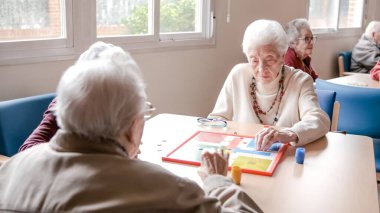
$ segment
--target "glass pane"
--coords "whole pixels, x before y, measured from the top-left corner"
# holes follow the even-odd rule
[[[115,36],[140,35],[152,34],[151,20],[152,15],[151,0],[97,0],[96,3],[97,32],[98,37]]]
[[[340,12],[339,23],[339,28],[361,28],[362,24],[363,8],[364,4],[364,0],[341,0]]]
[[[61,21],[64,20],[64,0],[0,0],[0,41],[32,40],[39,39],[44,39],[61,38],[66,37],[64,26]]]
[[[309,22],[311,26],[311,28],[316,29],[335,29],[337,28],[339,0],[310,0],[309,3],[310,3],[309,8]]]
[[[201,0],[161,0],[160,3],[160,33],[196,32],[201,32]]]

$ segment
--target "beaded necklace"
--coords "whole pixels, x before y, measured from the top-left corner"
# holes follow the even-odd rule
[[[260,114],[265,115],[271,111],[275,104],[278,97],[279,97],[277,111],[276,111],[274,119],[272,125],[274,125],[277,123],[278,119],[278,113],[281,101],[284,94],[284,77],[285,79],[284,71],[285,69],[283,64],[281,72],[281,78],[279,82],[279,87],[275,98],[273,102],[267,111],[262,110],[260,106],[258,104],[256,94],[256,81],[254,77],[252,77],[252,83],[250,86],[251,90],[251,94],[253,98],[253,108],[255,113],[261,124],[263,124],[263,122],[260,116]]]

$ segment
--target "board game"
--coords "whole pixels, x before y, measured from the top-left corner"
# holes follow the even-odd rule
[[[235,166],[239,166],[244,173],[259,174],[259,175],[272,176],[278,164],[288,145],[281,143],[274,143],[268,151],[256,151],[256,142],[255,137],[211,132],[198,131],[168,154],[166,156],[162,157],[163,161],[167,161],[198,166],[200,165],[202,152],[207,151],[214,151],[220,149],[222,149],[230,153],[229,163],[229,167]]]

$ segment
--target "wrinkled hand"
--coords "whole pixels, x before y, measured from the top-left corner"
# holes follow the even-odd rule
[[[265,128],[259,132],[256,136],[256,147],[258,151],[265,151],[269,149],[273,143],[278,141],[281,142],[285,142],[298,141],[298,136],[293,132],[288,130],[286,131],[280,131],[275,129],[271,127],[267,128]]]
[[[198,173],[203,181],[209,176],[212,175],[217,174],[221,175],[226,176],[228,172],[228,164],[229,154],[224,152],[223,150],[213,153],[207,152],[203,153],[201,157],[201,165],[198,171]]]

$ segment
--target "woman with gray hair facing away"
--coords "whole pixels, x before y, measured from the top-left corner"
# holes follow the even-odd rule
[[[57,124],[56,118],[54,114],[56,103],[57,98],[54,98],[44,113],[42,121],[40,123],[20,147],[19,152],[27,149],[39,144],[49,142],[58,130],[59,128]],[[101,57],[101,53],[114,47],[114,45],[102,42],[96,42],[95,44],[91,45],[91,47],[83,53],[81,54],[79,58],[76,62],[76,64],[87,61],[97,59]]]
[[[250,24],[247,28],[244,35],[242,46],[249,63],[237,64],[231,71],[225,82],[212,112],[209,116],[211,118],[219,118],[242,122],[248,122],[273,126],[286,127],[280,130],[271,127],[265,128],[256,135],[256,146],[257,150],[268,150],[274,142],[291,142],[292,145],[301,146],[311,142],[325,135],[328,131],[330,127],[330,121],[328,116],[319,106],[313,84],[313,79],[307,74],[301,70],[284,65],[284,56],[288,46],[286,34],[281,26],[278,22],[269,20],[257,20]]]
[[[309,23],[306,19],[295,19],[286,24],[285,29],[289,43],[289,47],[285,55],[285,65],[286,65],[302,70],[307,73],[312,77],[314,81],[318,76],[314,70],[311,65],[311,57],[316,38],[311,31]]]
[[[58,86],[57,93],[56,116],[60,128],[50,142],[34,146],[10,158],[0,169],[0,210],[16,212],[127,212],[131,213],[150,212],[205,212],[262,212],[255,202],[227,177],[227,156],[222,153],[206,153],[202,155],[201,177],[204,181],[205,192],[195,182],[176,176],[158,165],[135,159],[139,152],[144,125],[144,116],[147,111],[145,88],[139,69],[132,58],[119,47],[113,46],[99,53],[97,59],[76,63],[63,74]]]

